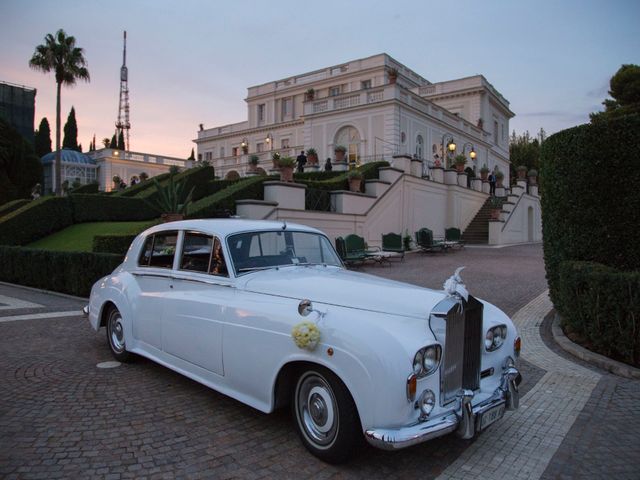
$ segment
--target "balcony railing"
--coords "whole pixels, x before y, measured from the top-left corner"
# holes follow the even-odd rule
[[[106,148],[90,152],[86,152],[87,155],[95,160],[106,158],[113,158],[144,163],[149,163],[163,165],[173,165],[181,167],[191,167],[193,162],[190,160],[176,158],[144,153],[118,150],[116,149]]]

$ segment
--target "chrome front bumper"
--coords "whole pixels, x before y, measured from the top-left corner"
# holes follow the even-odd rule
[[[409,447],[456,431],[461,438],[472,438],[480,429],[480,423],[477,421],[485,412],[504,403],[505,410],[516,410],[519,405],[519,397],[518,386],[521,381],[521,376],[516,368],[510,367],[503,373],[500,385],[491,397],[477,405],[472,406],[473,391],[463,390],[459,397],[459,404],[457,409],[443,416],[396,429],[370,429],[365,432],[365,437],[370,444],[378,448],[389,450],[394,450]]]

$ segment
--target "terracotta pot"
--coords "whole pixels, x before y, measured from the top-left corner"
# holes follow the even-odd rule
[[[293,167],[280,167],[280,180],[284,182],[293,182]]]
[[[496,179],[496,187],[499,188],[503,188],[503,179]]]
[[[525,179],[526,177],[526,171],[522,171],[518,170],[517,173],[518,179]]]
[[[335,157],[335,162],[343,162],[345,157],[346,152],[342,151],[334,151]]]
[[[277,169],[281,168],[279,166],[279,161],[275,159],[272,159],[273,165],[273,169]]]
[[[173,213],[165,213],[161,214],[161,222],[166,223],[174,221],[179,221],[184,219],[184,215],[183,214]]]
[[[486,181],[488,178],[488,172],[481,172],[481,180]]]
[[[317,165],[318,163],[318,158],[317,154],[311,154],[307,156],[307,161],[309,165]]]
[[[529,184],[532,185],[537,185],[537,177],[535,176],[530,176],[529,179]]]
[[[389,83],[391,84],[395,84],[397,80],[397,76],[394,76],[390,75],[389,78]]]
[[[500,209],[491,209],[491,219],[494,220],[499,220],[501,211]]]
[[[349,187],[351,192],[359,192],[361,191],[361,187],[362,179],[360,178],[350,178],[349,181]]]
[[[456,171],[459,173],[463,173],[465,165],[463,164],[455,164]]]

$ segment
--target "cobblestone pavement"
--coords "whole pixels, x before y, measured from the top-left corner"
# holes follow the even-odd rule
[[[494,452],[501,451],[509,462],[520,462],[529,472],[529,477],[559,478],[579,468],[588,452],[581,444],[586,438],[599,456],[596,464],[612,453],[612,447],[599,449],[598,424],[605,422],[601,411],[596,425],[581,415],[604,404],[615,409],[617,419],[624,425],[626,410],[637,418],[638,390],[636,382],[609,388],[597,380],[600,374],[579,365],[567,373],[557,373],[558,358],[570,365],[559,355],[546,362],[542,341],[535,348],[544,353],[534,354],[533,346],[542,317],[535,319],[529,307],[514,317],[527,319],[522,367],[524,374],[522,407],[473,440],[464,442],[453,435],[398,452],[385,452],[367,447],[351,463],[338,467],[324,464],[308,454],[294,434],[287,410],[265,415],[145,359],[110,369],[97,368],[97,364],[111,359],[103,332],[95,333],[84,318],[76,315],[83,302],[0,285],[0,383],[0,478],[311,478],[405,478],[410,475],[430,478],[465,471],[465,478],[478,475],[485,456],[495,461],[482,471],[482,477],[513,471],[493,468],[504,460]],[[503,249],[470,249],[438,256],[412,255],[399,265],[366,267],[360,270],[438,288],[457,266],[467,264],[463,277],[474,294],[493,302],[512,315],[545,290],[540,246],[522,246]],[[563,380],[574,382],[575,373],[591,392],[582,396],[583,409],[571,398],[561,416],[561,429],[553,425],[555,404],[544,399],[563,395]],[[47,319],[1,321],[8,318],[53,311],[65,316]],[[633,435],[621,437],[615,424],[607,434],[631,442]],[[537,452],[531,450],[545,450],[542,461],[528,459]],[[31,302],[43,306],[18,306],[13,299]],[[630,461],[637,472],[638,456]],[[497,273],[504,269],[507,281]],[[540,436],[553,431],[551,439]]]

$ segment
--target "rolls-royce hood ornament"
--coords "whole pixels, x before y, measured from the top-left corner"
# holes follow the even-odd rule
[[[456,269],[453,275],[446,280],[443,287],[448,296],[458,296],[462,298],[466,301],[468,301],[468,297],[469,295],[465,285],[461,278],[460,273],[465,267],[463,266]]]

